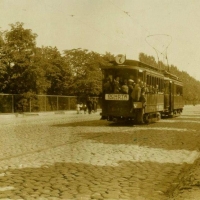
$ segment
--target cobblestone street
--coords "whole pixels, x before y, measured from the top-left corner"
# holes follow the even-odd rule
[[[126,124],[116,124],[101,120],[99,113],[87,114],[77,114],[72,112],[63,114],[59,114],[32,116],[25,116],[11,117],[1,116],[0,137],[0,199],[27,200],[37,199],[42,200],[74,199],[81,200],[97,199],[144,200],[166,200],[187,199],[184,195],[185,190],[184,186],[185,182],[181,182],[184,176],[187,172],[191,171],[193,162],[199,158],[200,130],[200,106],[185,106],[183,114],[180,117],[168,119],[163,119],[156,123],[146,125],[134,126]],[[198,181],[198,176],[191,181]]]

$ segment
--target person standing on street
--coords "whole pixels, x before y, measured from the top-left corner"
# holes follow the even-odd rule
[[[93,102],[93,108],[94,112],[97,112],[97,101],[94,97]]]
[[[90,97],[88,97],[88,99],[86,103],[89,115],[90,113],[91,115],[92,107],[92,102]]]
[[[81,107],[79,103],[78,102],[76,106],[77,114],[81,113],[80,112],[80,107]]]

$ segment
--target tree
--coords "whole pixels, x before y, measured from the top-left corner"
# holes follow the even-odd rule
[[[1,76],[1,83],[3,83],[2,92],[6,93],[19,94],[35,90],[34,82],[36,81],[29,71],[33,71],[33,63],[32,59],[36,45],[35,38],[36,40],[37,35],[33,33],[30,29],[23,29],[23,23],[18,22],[15,24],[11,24],[11,30],[4,33],[4,43],[2,46],[1,54],[3,55],[1,61],[1,67],[5,68],[4,73],[2,78]]]
[[[44,71],[44,84],[48,85],[47,90],[46,88],[46,93],[50,95],[61,95],[65,94],[65,87],[69,85],[69,82],[71,75],[69,68],[65,62],[64,59],[56,47],[44,47],[40,48],[37,48],[36,54],[35,58],[38,66]]]
[[[149,56],[143,53],[140,53],[139,56],[139,61],[152,66],[157,67],[158,67],[158,65],[154,57],[153,56]]]
[[[71,80],[71,85],[66,88],[68,90],[68,94],[71,94],[80,96],[82,95],[87,96],[93,96],[98,95],[101,91],[101,82],[102,78],[101,73],[100,66],[103,61],[103,59],[98,53],[92,52],[87,51],[89,50],[83,49],[73,49],[71,50],[65,50],[64,52],[65,62],[69,67],[72,75]]]
[[[30,99],[35,98],[37,93],[40,86],[38,84],[38,80],[42,78],[42,74],[40,69],[38,67],[34,62],[34,58],[36,46],[36,39],[37,35],[34,33],[32,33],[32,30],[23,28],[23,23],[18,22],[15,24],[11,24],[11,29],[6,31],[1,34],[3,41],[3,43],[1,39],[0,64],[0,74],[1,92],[6,93],[15,94],[19,94],[15,105],[15,109],[25,111]]]

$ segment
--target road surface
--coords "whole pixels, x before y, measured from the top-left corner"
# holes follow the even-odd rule
[[[200,199],[200,194],[198,190],[200,186],[199,159],[200,145],[200,106],[185,106],[182,115],[176,118],[163,119],[156,123],[145,125],[132,126],[131,124],[116,124],[101,120],[99,113],[85,114],[77,114],[72,112],[63,114],[40,115],[36,116],[0,117],[0,199],[27,200],[37,199],[38,200],[47,200],[72,199],[83,200],[96,199],[101,200],[108,199],[113,200],[118,199],[123,200],[127,199],[134,200],[190,200]]]

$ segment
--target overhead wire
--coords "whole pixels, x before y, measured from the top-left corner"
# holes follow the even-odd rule
[[[156,34],[154,35],[148,35],[145,39],[145,40],[147,43],[148,44],[155,50],[157,56],[158,62],[159,64],[159,58],[158,53],[159,53],[163,56],[164,51],[166,50],[166,55],[167,63],[168,65],[167,50],[172,41],[172,38],[170,35],[164,34]],[[167,46],[162,52],[157,49],[153,46],[148,43],[146,39],[147,37],[151,36],[155,36],[158,35],[169,36],[171,39],[171,40],[169,44]],[[138,23],[140,27],[150,34],[150,31],[146,28],[140,24],[134,19],[132,17],[129,13],[129,12],[126,11],[121,9],[118,5],[114,4],[111,0],[109,0],[110,3],[123,13],[131,19],[135,24],[136,21],[137,25]],[[160,42],[157,38],[156,40]]]
[[[158,51],[163,57],[164,60],[164,56],[167,61],[167,66],[168,64],[167,50],[172,41],[172,37],[170,35],[164,34],[155,34],[153,35],[148,35],[145,39],[145,40],[149,46],[151,46],[155,51],[157,55],[158,63],[159,64],[160,64],[159,61]],[[149,37],[153,37],[154,36],[165,36],[170,37],[170,43],[169,41],[168,45],[165,46],[164,44],[163,47],[165,47],[163,51],[162,52],[157,49],[147,41],[148,36]],[[163,52],[167,51],[166,52],[166,53]]]

